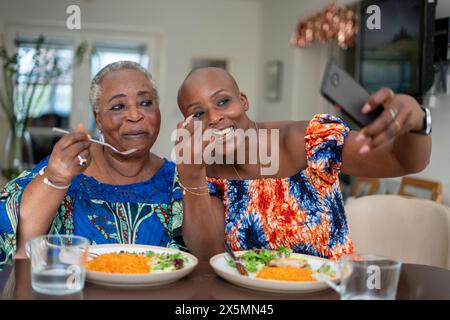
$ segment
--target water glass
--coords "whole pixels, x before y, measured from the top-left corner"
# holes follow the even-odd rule
[[[401,269],[401,262],[386,257],[369,254],[350,254],[342,257],[335,265],[338,272],[338,277],[340,281],[339,285],[332,281],[325,273],[321,273],[320,270],[326,270],[328,265],[334,262],[326,262],[319,270],[318,279],[326,282],[335,290],[340,294],[342,300],[395,300]]]
[[[27,242],[26,249],[27,254],[31,261],[31,282],[33,290],[39,293],[51,295],[66,295],[80,292],[84,287],[86,271],[85,264],[87,257],[89,241],[84,237],[68,235],[45,235],[33,239]]]

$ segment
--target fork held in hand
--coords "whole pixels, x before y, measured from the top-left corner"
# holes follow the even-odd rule
[[[248,276],[248,273],[245,268],[242,264],[238,259],[229,245],[225,240],[224,243],[224,244],[226,252],[230,255],[233,261],[235,262],[236,268],[241,275]]]
[[[97,140],[90,138],[89,140],[94,143],[96,143],[110,148],[115,152],[124,155],[128,155],[136,151],[138,150],[136,149],[131,149],[124,151],[120,151],[118,150],[113,146],[107,143]],[[52,130],[53,132],[57,132],[65,134],[69,134],[72,133],[66,130],[54,127]]]

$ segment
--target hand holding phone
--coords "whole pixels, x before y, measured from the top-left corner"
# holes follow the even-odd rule
[[[380,107],[366,114],[362,114],[362,109],[369,99],[369,95],[366,90],[347,73],[336,64],[333,59],[328,62],[322,79],[321,94],[331,103],[336,106],[337,105],[341,107],[341,111],[359,126],[364,127],[371,123],[380,115],[384,108]]]

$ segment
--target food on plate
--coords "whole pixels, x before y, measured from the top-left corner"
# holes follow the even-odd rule
[[[247,271],[254,277],[262,279],[294,281],[316,281],[314,274],[315,270],[311,267],[306,258],[292,254],[292,250],[281,246],[278,250],[258,249],[249,250],[239,255],[238,254],[238,259]],[[321,273],[326,273],[330,278],[335,278],[335,271],[329,266],[321,269]],[[225,258],[229,266],[236,267],[235,261]]]
[[[305,259],[287,258],[277,258],[279,259],[270,260],[268,264],[269,267],[288,267],[299,268],[303,268],[307,267],[308,263]]]
[[[313,272],[309,269],[305,267],[280,266],[273,266],[275,267],[267,266],[269,267],[264,267],[258,272],[256,276],[257,278],[274,280],[295,281],[317,281],[313,276]]]
[[[169,272],[178,270],[183,268],[189,260],[181,253],[158,253],[151,251],[147,251],[143,253],[126,252],[122,251],[121,252],[117,252],[101,254],[86,262],[86,270],[91,271],[128,274],[137,274],[159,272]]]

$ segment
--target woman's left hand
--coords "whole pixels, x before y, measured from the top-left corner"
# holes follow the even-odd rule
[[[423,124],[424,112],[414,98],[408,95],[400,94],[395,94],[390,88],[382,88],[371,95],[368,101],[362,109],[362,113],[366,114],[381,105],[385,110],[379,115],[377,119],[367,126],[362,129],[356,139],[356,141],[365,141],[360,150],[360,154],[364,154],[388,141],[394,139],[398,136],[409,132],[412,130],[423,130]]]

